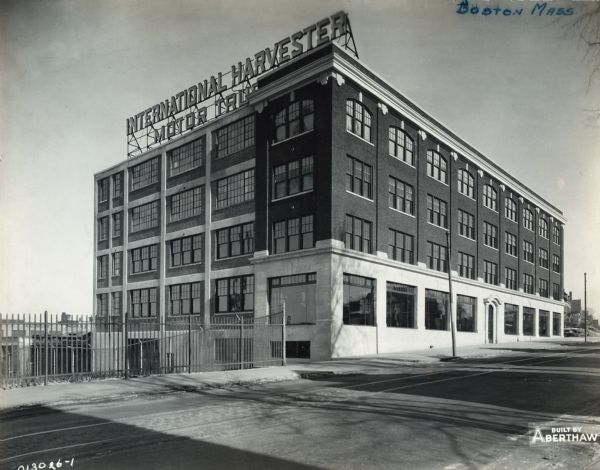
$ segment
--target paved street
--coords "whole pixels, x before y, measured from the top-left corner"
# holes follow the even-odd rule
[[[518,355],[466,359],[455,362],[398,365],[391,362],[376,373],[352,375],[315,374],[312,379],[259,385],[177,391],[172,393],[127,399],[34,406],[0,412],[0,467],[14,469],[54,462],[61,458],[62,468],[103,469],[157,468],[247,468],[266,469],[299,468],[380,469],[415,468],[437,469],[564,468],[598,468],[600,464],[600,443],[556,443],[530,445],[530,426],[583,426],[588,433],[600,431],[600,345],[571,344],[566,349],[531,349],[525,344],[511,348]]]

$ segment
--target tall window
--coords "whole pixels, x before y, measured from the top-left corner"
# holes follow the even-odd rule
[[[477,300],[476,298],[462,295],[457,295],[457,314],[456,327],[457,331],[470,332],[476,332],[476,318]]]
[[[302,192],[313,190],[314,178],[314,168],[313,155],[302,159],[293,161],[286,164],[275,166],[273,169],[273,197],[276,199]]]
[[[505,201],[505,218],[506,218],[514,222],[517,222],[517,206],[514,200],[510,198],[506,198]]]
[[[343,278],[343,323],[351,325],[375,326],[375,307],[374,300],[375,280],[359,276],[344,273]]]
[[[387,294],[386,325],[389,327],[415,328],[415,312],[417,289],[416,287],[391,282],[387,282]]]
[[[129,312],[131,312],[133,318],[154,317],[157,315],[157,307],[158,301],[157,288],[147,288],[145,289],[139,289],[130,291],[129,294],[130,303]]]
[[[316,320],[316,273],[309,273],[273,278],[269,279],[269,293],[270,297],[269,302],[271,315],[283,313],[285,304],[286,324],[314,324]]]
[[[542,297],[549,297],[548,285],[548,281],[544,279],[538,279],[539,283],[538,282],[539,288],[539,295]]]
[[[170,246],[170,266],[175,267],[200,263],[203,261],[203,234],[198,234],[196,235],[174,239],[169,242]]]
[[[538,327],[538,332],[539,336],[550,336],[550,318],[549,311],[539,310]]]
[[[158,266],[158,245],[151,245],[148,246],[137,248],[130,250],[131,268],[131,273],[134,274],[156,270]]]
[[[542,216],[539,220],[539,235],[547,239],[549,238],[548,231],[548,223],[546,219]]]
[[[426,167],[427,171],[427,175],[433,178],[446,184],[448,183],[447,162],[445,158],[441,156],[438,152],[431,150],[427,150],[427,163]]]
[[[104,255],[97,258],[97,279],[100,280],[106,279],[107,275],[108,261],[108,256]]]
[[[371,142],[371,137],[372,115],[370,111],[358,101],[350,99],[346,101],[346,130],[370,142]]]
[[[372,253],[372,223],[357,217],[349,215],[346,215],[346,222],[345,245],[347,248],[368,253]]]
[[[246,171],[221,179],[216,182],[217,192],[216,208],[219,209],[242,203],[248,201],[254,200],[254,168]]]
[[[529,229],[527,230],[533,231],[533,212],[527,209],[523,209],[523,224],[524,228]]]
[[[122,195],[123,174],[124,173],[120,172],[116,174],[115,173],[112,177],[113,185],[113,198],[121,197]]]
[[[122,292],[113,292],[112,295],[112,303],[111,308],[112,310],[111,315],[114,317],[121,317],[122,311]]]
[[[553,253],[553,257],[552,270],[557,273],[560,273],[560,258],[558,255],[554,254]]]
[[[99,181],[98,182],[98,202],[100,203],[104,202],[108,200],[109,192],[109,178],[105,178]]]
[[[147,204],[135,207],[131,209],[131,233],[159,226],[158,223],[159,210],[158,201],[154,201]]]
[[[533,276],[525,273],[523,273],[523,289],[524,293],[531,294],[535,293],[534,292],[534,283]]]
[[[202,290],[200,281],[193,283],[181,284],[168,286],[169,299],[168,308],[168,314],[173,316],[182,315],[198,315],[202,313]]]
[[[470,239],[475,239],[474,216],[468,212],[458,209],[458,229],[459,235],[466,237]]]
[[[388,258],[412,264],[414,263],[414,237],[411,235],[391,229],[389,231]]]
[[[122,254],[121,252],[117,252],[112,254],[112,274],[110,274],[114,277],[117,277],[121,275],[121,271],[122,267],[121,268],[122,260]]]
[[[122,212],[117,212],[119,213],[114,213],[112,216],[112,236],[115,237],[119,237],[121,236],[122,228]]]
[[[523,335],[530,336],[534,336],[535,313],[535,309],[528,307],[523,307]]]
[[[497,192],[490,184],[485,184],[483,188],[483,202],[484,206],[494,211],[497,211]]]
[[[433,224],[447,229],[447,203],[431,195],[427,195],[427,209],[428,221]]]
[[[538,248],[538,265],[544,269],[548,269],[548,251],[542,248]]]
[[[391,126],[389,128],[389,155],[395,157],[412,166],[415,166],[413,148],[414,150],[414,142],[404,131],[397,127]]]
[[[215,312],[218,313],[253,311],[254,307],[254,275],[241,276],[216,280]]]
[[[507,254],[517,257],[518,256],[517,239],[516,235],[513,234],[509,232],[505,232],[505,250]]]
[[[505,334],[512,335],[518,335],[518,312],[519,308],[517,305],[505,303],[504,306],[504,330]]]
[[[203,210],[203,186],[200,186],[175,194],[170,197],[170,221],[172,222],[181,220],[195,216],[201,215]]]
[[[205,151],[206,146],[204,137],[202,137],[193,141],[171,150],[168,155],[170,172],[170,176],[174,176],[188,171],[192,169],[200,167],[204,165]]]
[[[449,298],[448,293],[427,289],[425,291],[425,323],[426,329],[443,330],[448,330],[448,310]]]
[[[534,262],[533,245],[533,244],[525,240],[523,240],[523,259],[528,262],[532,263]]]
[[[552,297],[555,300],[561,300],[560,289],[560,284],[554,283],[553,282]]]
[[[505,268],[505,284],[506,288],[514,290],[518,290],[517,279],[517,271],[513,269],[506,267]]]
[[[389,178],[389,207],[409,214],[414,215],[414,187],[391,176]]]
[[[254,222],[243,224],[225,228],[217,231],[216,235],[217,245],[217,259],[222,259],[237,256],[251,254],[254,250]]]
[[[553,312],[553,332],[552,334],[556,336],[560,336],[561,334],[561,314],[558,312]]]
[[[427,241],[427,264],[430,269],[433,269],[438,271],[447,272],[447,250],[445,246],[434,243]]]
[[[556,225],[553,225],[552,234],[553,232],[553,242],[558,245],[560,245],[561,241],[560,230],[560,228],[558,224],[554,224]]]
[[[276,222],[273,225],[273,239],[274,253],[280,253],[294,251],[302,249],[312,248],[314,244],[313,214],[305,216]]]
[[[484,261],[484,282],[489,284],[498,285],[498,264],[488,261]]]
[[[217,130],[215,133],[216,159],[225,157],[250,147],[254,145],[255,137],[255,127],[254,114],[230,124]]]
[[[498,247],[497,227],[494,225],[487,222],[484,222],[483,230],[484,234],[484,245],[497,249]]]
[[[372,168],[369,164],[364,163],[359,160],[349,156],[347,156],[346,177],[346,190],[370,199],[372,198]]]
[[[470,198],[474,198],[474,178],[467,170],[463,169],[458,169],[458,191],[462,194]]]
[[[102,317],[106,318],[108,314],[108,294],[104,293],[105,294],[97,294],[96,316],[101,317]]]
[[[314,126],[314,103],[312,99],[294,101],[285,107],[274,116],[275,136],[274,141],[276,142],[313,130]]]
[[[97,222],[98,230],[98,241],[103,241],[107,239],[108,237],[108,217],[103,217],[99,219],[98,220],[98,224]]]
[[[470,279],[475,279],[474,264],[474,256],[462,252],[458,252],[458,272],[459,276]]]
[[[159,163],[159,158],[157,157],[132,167],[130,171],[131,179],[131,190],[135,190],[143,188],[159,181],[160,174]]]

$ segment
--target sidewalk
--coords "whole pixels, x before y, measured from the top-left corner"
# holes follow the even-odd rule
[[[291,360],[285,366],[240,370],[139,377],[124,379],[116,378],[74,383],[52,383],[47,386],[37,386],[0,390],[0,410],[31,405],[65,405],[79,403],[100,403],[106,401],[131,399],[138,397],[163,395],[163,394],[234,385],[246,385],[293,380],[314,375],[363,374],[376,374],[397,373],[398,369],[425,364],[439,363],[441,358],[448,357],[451,353],[451,348],[420,350],[419,351],[346,358],[320,362],[295,362]],[[555,350],[568,349],[564,344],[571,344],[576,347],[584,342],[581,338],[566,339],[559,338],[550,340],[461,347],[457,351],[461,358],[499,357],[522,354],[528,350],[551,349]]]

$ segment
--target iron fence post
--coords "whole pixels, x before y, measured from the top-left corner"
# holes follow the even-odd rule
[[[128,370],[129,366],[128,355],[128,339],[127,341],[128,331],[127,324],[128,318],[128,314],[129,313],[125,312],[124,317],[124,340],[123,338],[124,344],[124,377],[128,379]]]
[[[286,357],[286,309],[285,300],[283,301],[282,320],[282,366],[286,366],[287,362]]]
[[[46,310],[44,313],[44,327],[45,349],[45,368],[44,385],[47,385],[48,381],[48,354],[49,350],[48,345],[48,313]]]
[[[192,356],[191,335],[192,317],[191,313],[188,317],[188,373],[191,373],[191,369],[192,361],[191,356]]]

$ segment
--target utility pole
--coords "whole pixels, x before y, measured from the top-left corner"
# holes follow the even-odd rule
[[[585,335],[584,340],[587,344],[587,273],[584,273],[584,333]]]
[[[452,357],[455,358],[456,356],[455,323],[454,321],[453,306],[453,302],[452,283],[451,274],[450,257],[451,259],[450,250],[450,235],[449,231],[446,231],[447,251],[446,257],[447,263],[447,268],[449,288],[449,309],[451,333],[452,343]]]

